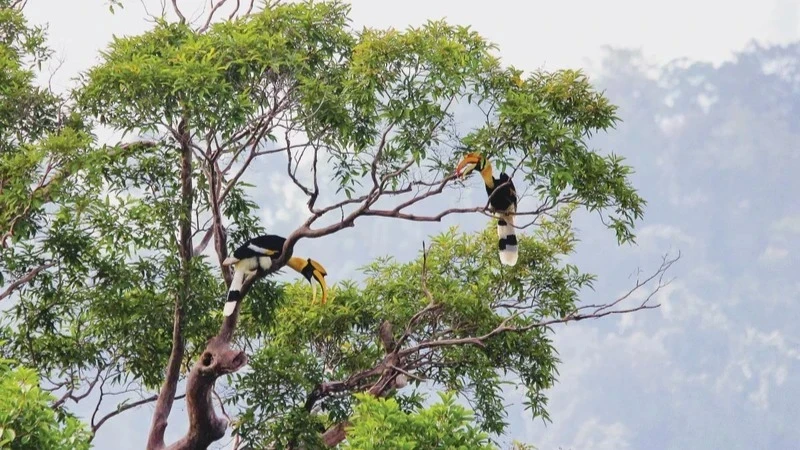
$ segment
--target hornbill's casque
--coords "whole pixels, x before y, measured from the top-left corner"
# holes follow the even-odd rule
[[[491,165],[487,158],[478,153],[469,153],[461,160],[456,169],[456,175],[463,178],[477,168],[483,179],[487,193],[490,197],[489,202],[491,208],[498,217],[498,224],[497,229],[499,237],[499,257],[502,264],[514,266],[517,262],[518,254],[517,240],[515,235],[513,214],[516,212],[517,202],[516,190],[509,176],[505,173],[500,173],[499,178],[494,178]]]
[[[281,257],[284,244],[286,239],[276,235],[262,235],[249,240],[234,251],[233,255],[224,260],[222,266],[234,265],[234,273],[223,312],[224,316],[230,316],[241,299],[241,289],[245,282],[261,271],[268,271],[273,265],[274,261]],[[324,278],[327,274],[324,268],[317,262],[309,258],[305,259],[290,255],[286,265],[304,276],[312,286],[313,297],[312,302],[316,302],[316,287],[311,280],[312,277],[318,281],[322,289],[322,305],[327,301],[327,286]]]

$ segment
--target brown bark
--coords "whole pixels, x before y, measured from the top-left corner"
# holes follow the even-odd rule
[[[210,444],[224,436],[228,424],[227,420],[217,415],[212,403],[212,391],[216,380],[219,376],[237,371],[248,361],[243,351],[231,349],[229,340],[225,340],[221,335],[211,339],[206,349],[193,367],[188,378],[186,399],[189,418],[189,430],[184,437],[167,448],[173,450],[206,449]]]
[[[185,352],[185,345],[183,331],[185,313],[184,308],[189,296],[191,279],[189,266],[193,251],[191,237],[192,185],[192,153],[190,145],[190,135],[185,119],[182,119],[178,127],[177,136],[181,149],[181,204],[179,220],[179,241],[178,246],[181,259],[181,285],[175,299],[172,341],[172,348],[166,372],[165,381],[158,396],[146,448],[150,450],[159,450],[164,448],[164,435],[168,422],[168,418],[174,401],[180,374],[180,368]]]
[[[192,165],[191,137],[185,122],[181,121],[175,134],[181,146],[181,197],[182,201],[179,231],[179,249],[183,267],[181,292],[176,296],[173,335],[173,347],[168,365],[166,378],[157,401],[147,445],[147,450],[185,450],[206,449],[210,444],[224,436],[228,423],[226,419],[218,417],[212,403],[212,392],[216,381],[220,376],[237,371],[246,364],[247,358],[243,351],[231,348],[231,341],[238,321],[239,305],[232,315],[225,318],[217,336],[210,339],[205,350],[189,372],[185,396],[189,418],[189,429],[183,438],[168,446],[163,441],[178,382],[180,367],[185,351],[183,332],[184,308],[188,299],[190,282],[189,264],[193,251],[191,236],[192,186]],[[226,241],[219,211],[219,181],[215,175],[212,179],[212,198],[214,220],[213,229],[217,252],[224,258]],[[242,296],[246,295],[252,283],[268,274],[262,274],[243,285]],[[225,280],[229,284],[231,279],[230,274],[225,272]]]

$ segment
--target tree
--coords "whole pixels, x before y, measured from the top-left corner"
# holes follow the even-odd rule
[[[4,350],[35,369],[59,391],[56,409],[95,395],[99,401],[89,424],[92,432],[126,410],[148,402],[156,402],[147,448],[202,449],[224,436],[229,420],[219,417],[213,403],[218,378],[229,375],[235,390],[226,400],[240,412],[236,432],[253,447],[333,446],[345,440],[357,393],[394,398],[424,417],[415,395],[401,392],[399,378],[473,397],[480,430],[499,434],[505,427],[500,400],[501,372],[515,373],[525,387],[532,415],[547,419],[545,389],[555,381],[557,360],[548,337],[555,324],[650,308],[650,296],[630,307],[622,305],[632,294],[602,304],[578,305],[578,295],[594,278],[561,260],[574,249],[571,215],[580,207],[597,212],[621,243],[633,241],[633,225],[645,205],[627,179],[631,171],[620,158],[590,150],[586,138],[615,125],[615,107],[579,71],[533,72],[523,79],[521,71],[500,65],[493,46],[472,30],[438,21],[405,30],[351,29],[346,5],[336,2],[266,5],[265,9],[222,1],[194,28],[173,1],[178,22],[158,18],[150,31],[138,36],[116,38],[74,92],[72,140],[50,148],[39,143],[67,133],[57,126],[26,144],[10,140],[14,149],[41,148],[42,157],[4,178],[29,187],[28,174],[51,173],[46,159],[70,148],[57,196],[47,195],[2,224],[8,237],[2,260],[14,298],[1,335],[10,343]],[[256,217],[255,188],[242,181],[259,166],[286,169],[281,179],[307,196],[307,219],[286,238],[285,251],[301,240],[326,237],[369,217],[409,221],[439,221],[448,215],[489,214],[486,204],[427,212],[419,210],[457,184],[451,171],[463,148],[485,153],[495,165],[535,191],[517,214],[532,236],[521,238],[520,260],[514,269],[498,270],[492,230],[473,236],[451,231],[437,237],[415,262],[380,260],[368,267],[366,284],[340,283],[327,306],[310,306],[307,288],[255,279],[241,290],[246,297],[233,315],[222,319],[219,313],[231,274],[219,265],[237,244],[264,231]],[[174,400],[185,395],[190,428],[182,439],[167,446],[163,437]],[[88,133],[90,119],[135,137],[115,146],[97,145]],[[110,387],[123,391],[150,394],[97,415]],[[665,260],[656,273],[633,287],[663,286],[661,277],[674,260]],[[483,114],[474,127],[459,126],[456,108]],[[229,19],[213,22],[226,6]],[[21,191],[34,200],[37,188]],[[249,360],[250,372],[236,374]]]

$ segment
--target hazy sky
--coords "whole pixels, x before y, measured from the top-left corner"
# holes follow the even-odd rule
[[[752,39],[767,43],[788,41],[799,37],[798,2],[794,0],[752,0],[731,2],[723,0],[674,0],[670,1],[610,0],[601,1],[583,0],[548,1],[496,0],[491,2],[471,0],[354,0],[352,18],[357,26],[388,27],[402,28],[432,19],[446,18],[453,23],[468,24],[499,46],[504,61],[522,68],[557,68],[590,66],[600,55],[602,46],[642,48],[647,56],[657,62],[683,57],[720,63]],[[124,0],[125,8],[111,15],[104,0],[29,0],[26,13],[34,22],[50,22],[52,45],[65,60],[62,70],[54,80],[60,85],[97,61],[97,50],[104,48],[113,34],[122,35],[140,32],[147,28],[143,5],[152,13],[160,11],[159,0]],[[208,2],[197,0],[178,0],[187,16],[196,16]]]
[[[670,208],[651,202],[636,249],[614,249],[612,237],[596,223],[583,225],[584,241],[579,248],[587,271],[599,273],[602,279],[613,278],[598,289],[598,296],[617,294],[628,283],[627,275],[640,265],[650,269],[665,250],[680,249],[685,252],[680,281],[658,298],[666,305],[661,311],[643,316],[610,319],[602,324],[581,322],[558,331],[557,344],[563,360],[559,385],[552,391],[551,414],[555,423],[546,428],[524,416],[512,417],[511,435],[548,450],[561,446],[578,450],[664,448],[657,444],[659,433],[684,433],[686,448],[726,448],[714,435],[737,436],[737,428],[745,429],[751,416],[720,411],[732,405],[762,413],[766,433],[776,433],[788,418],[769,415],[770,402],[799,398],[797,389],[786,391],[791,367],[780,359],[798,360],[797,343],[765,322],[751,323],[737,316],[751,313],[741,305],[757,299],[760,289],[752,273],[723,270],[736,256],[715,254],[711,241],[715,223],[705,235],[692,231],[690,223],[666,213]],[[763,43],[782,43],[800,38],[797,0],[733,1],[712,0],[649,2],[639,0],[503,1],[409,0],[403,1],[355,0],[352,15],[356,25],[402,28],[445,16],[452,23],[468,24],[499,46],[503,61],[524,69],[597,68],[604,46],[641,48],[650,61],[661,63],[683,57],[721,64],[753,39]],[[139,1],[126,0],[126,8],[111,16],[103,0],[29,0],[26,13],[33,22],[50,24],[50,43],[65,62],[53,80],[57,88],[64,88],[75,75],[98,61],[98,51],[105,47],[112,35],[134,34],[149,28]],[[141,449],[151,409],[144,408],[103,428],[96,441],[98,448]],[[712,187],[685,186],[675,178],[666,202],[702,210],[709,200],[722,195]],[[790,260],[788,248],[768,240],[760,243],[754,258],[740,257],[742,265],[757,259],[760,269],[774,271]],[[795,206],[786,217],[771,217],[763,228],[790,236],[800,232],[800,208]],[[368,258],[387,252],[385,221],[358,228],[371,242]],[[644,172],[671,174],[670,152],[638,159]],[[289,229],[298,222],[295,215],[264,213],[265,222],[278,229]],[[640,404],[630,386],[641,388],[644,399],[650,384],[657,395],[675,395],[662,403]],[[668,340],[686,333],[687,316],[701,328],[716,331],[690,340]],[[742,200],[737,200],[743,223],[757,216],[750,207],[760,200],[744,198],[747,190],[742,187]],[[347,231],[337,243],[326,242],[326,251],[339,251],[354,247],[354,232]],[[269,187],[291,209],[298,197],[272,182]],[[651,416],[661,419],[656,430],[652,422],[638,421],[629,411],[654,409]],[[182,435],[182,409],[174,410],[168,435]],[[441,229],[440,224],[423,227],[406,227],[416,239]],[[187,16],[200,11],[200,1],[178,0]],[[520,415],[519,396],[509,393],[510,414]],[[646,192],[659,192],[655,179],[639,179]],[[731,291],[697,290],[697,286],[734,286]],[[748,443],[745,437],[742,448],[759,448],[762,436]],[[160,1],[144,0],[151,12],[160,9]],[[740,397],[744,403],[723,403],[720,397]],[[356,262],[341,266],[338,276],[355,268]],[[709,368],[708,359],[721,358],[717,369]],[[661,409],[676,408],[681,414],[658,414]],[[691,350],[695,345],[707,351],[699,356]],[[797,300],[800,288],[784,297]],[[747,242],[748,234],[743,232],[738,241]],[[315,254],[314,258],[324,262],[327,256]],[[623,112],[633,115],[638,111],[629,108]]]

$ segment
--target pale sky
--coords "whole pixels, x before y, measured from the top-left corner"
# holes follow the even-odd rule
[[[602,230],[583,227],[584,239],[577,252],[586,252],[586,270],[614,280],[597,295],[616,295],[638,263],[649,269],[665,251],[678,248],[686,252],[681,279],[658,298],[665,306],[653,314],[574,324],[557,332],[556,343],[563,358],[560,380],[550,395],[553,424],[545,428],[522,413],[518,395],[509,392],[512,435],[542,449],[606,450],[663,448],[641,436],[676,431],[690,438],[695,430],[706,445],[682,448],[727,448],[713,445],[713,433],[724,434],[724,430],[711,430],[704,425],[720,414],[733,430],[750,416],[722,413],[721,398],[742,396],[755,411],[763,411],[765,427],[781,418],[770,417],[768,404],[799,398],[797,390],[781,391],[792,381],[789,361],[798,360],[796,337],[786,336],[767,323],[740,322],[739,318],[751,313],[742,305],[760,300],[764,289],[753,274],[730,273],[724,269],[731,255],[715,256],[709,236],[696,234],[682,218],[663,218],[655,212],[640,227],[638,248],[615,249],[612,238]],[[403,28],[443,17],[452,23],[467,24],[498,45],[503,62],[525,69],[596,68],[604,46],[641,48],[650,62],[662,64],[681,57],[721,64],[754,39],[763,44],[788,42],[800,38],[799,0],[730,1],[714,0],[676,0],[665,2],[626,0],[515,1],[433,0],[354,0],[352,16],[357,26]],[[98,51],[105,47],[112,35],[139,33],[149,28],[139,1],[126,0],[126,8],[111,15],[104,0],[29,0],[25,14],[35,23],[50,23],[50,44],[65,61],[54,81],[57,88],[66,87],[69,80],[98,61]],[[144,408],[104,427],[97,439],[97,448],[141,449],[152,409]],[[686,423],[663,422],[663,430],[640,429],[644,425],[624,418],[619,409],[658,408],[677,405],[686,410]],[[687,360],[679,336],[687,333],[686,325],[718,332],[697,345],[708,345],[708,354],[697,360]],[[769,241],[754,259],[762,268],[792,260],[784,241]],[[652,405],[638,405],[629,386],[647,386],[651,381],[677,396]],[[797,233],[800,213],[795,205],[792,216],[773,218],[776,235]],[[374,254],[386,248],[381,241],[387,221],[359,228],[359,233],[368,233]],[[692,193],[693,207],[701,208],[721,193],[681,185],[679,191]],[[290,214],[265,214],[265,220],[280,229],[290,229],[298,218]],[[183,434],[183,409],[175,408],[167,438]],[[742,188],[742,222],[758,217],[748,205],[761,203],[758,198],[748,199]],[[417,238],[442,229],[437,226],[405,227]],[[187,15],[199,11],[199,0],[177,0]],[[655,156],[645,159],[657,169],[667,172],[670,164]],[[725,357],[721,374],[708,367],[707,359]],[[354,246],[353,233],[343,232],[339,250]],[[789,304],[800,296],[799,284],[781,297]],[[290,208],[297,198],[269,186]],[[725,295],[697,288],[699,280],[714,286]],[[160,1],[144,0],[151,12],[160,9]],[[641,187],[656,191],[655,180]],[[743,442],[743,448],[763,448]],[[314,255],[315,259],[325,261],[326,255]],[[658,211],[659,205],[651,204],[648,209]],[[705,442],[702,433],[711,433]]]
[[[405,28],[410,25],[419,25],[429,19],[445,18],[452,23],[467,24],[498,45],[504,61],[524,69],[590,67],[600,57],[603,46],[642,48],[647,57],[659,63],[682,57],[717,62],[724,61],[754,38],[763,43],[785,42],[800,37],[798,14],[800,3],[795,0],[732,1],[718,0],[674,0],[667,2],[632,0],[587,0],[541,1],[497,0],[491,2],[471,0],[354,0],[351,18],[357,26]],[[34,22],[50,24],[51,45],[66,62],[53,81],[61,87],[76,73],[89,67],[97,61],[97,51],[105,47],[112,35],[123,35],[141,32],[147,29],[143,4],[152,12],[160,11],[159,0],[125,0],[125,8],[111,15],[104,0],[29,0],[26,13]],[[187,16],[200,12],[204,1],[184,0],[178,2]]]

